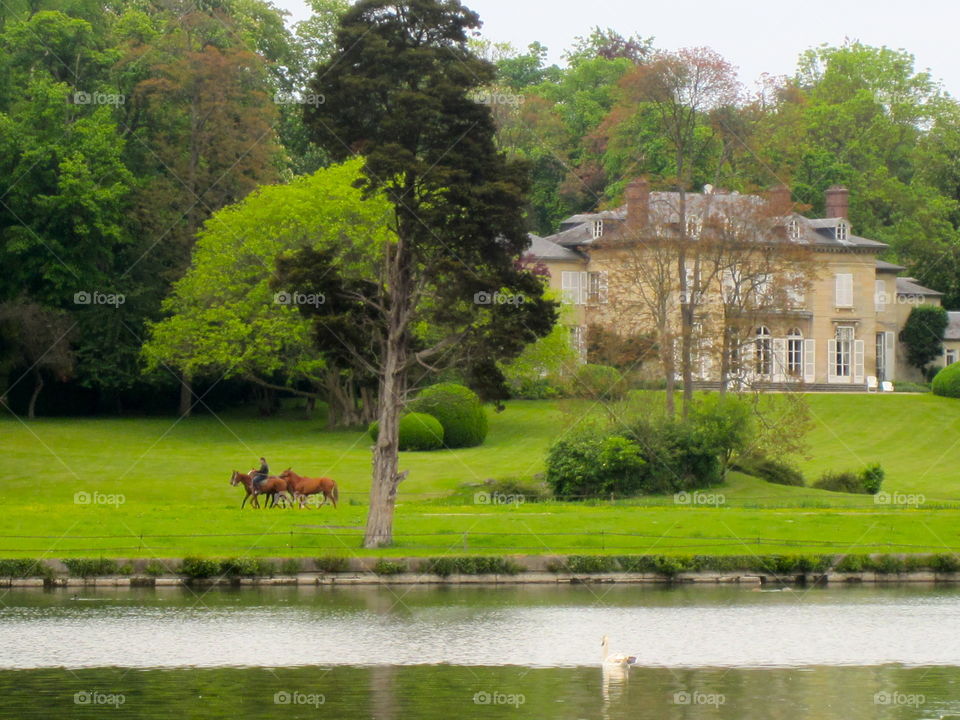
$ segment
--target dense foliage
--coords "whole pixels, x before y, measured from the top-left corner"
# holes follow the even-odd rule
[[[857,472],[852,471],[826,472],[812,485],[816,488],[836,492],[840,492],[875,495],[879,492],[885,475],[884,471],[878,463],[874,463]]]
[[[931,305],[921,305],[913,307],[899,336],[905,347],[909,364],[923,371],[928,364],[942,354],[943,348],[942,342],[948,322],[947,312],[943,307]]]

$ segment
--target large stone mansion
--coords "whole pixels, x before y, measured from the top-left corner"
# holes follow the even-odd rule
[[[804,289],[783,293],[785,300],[757,315],[747,330],[748,338],[736,351],[739,368],[735,379],[756,384],[801,383],[823,389],[862,389],[875,382],[922,379],[918,370],[908,364],[898,335],[915,304],[940,304],[942,294],[902,275],[903,267],[878,259],[888,245],[856,235],[848,217],[849,193],[844,187],[833,187],[826,191],[826,218],[811,219],[793,211],[788,188],[777,188],[765,197],[716,192],[708,186],[700,193],[684,194],[687,240],[694,240],[703,227],[719,218],[725,228],[732,222],[723,216],[735,207],[779,204],[787,210],[774,214],[774,230],[782,240],[808,249]],[[617,209],[574,215],[563,221],[557,233],[547,237],[531,236],[530,253],[550,270],[550,285],[568,307],[563,315],[574,343],[583,351],[587,328],[597,325],[623,334],[652,331],[651,303],[626,302],[647,291],[622,281],[639,255],[630,252],[629,229],[677,222],[678,192],[651,192],[646,181],[637,180],[628,185],[625,205]],[[720,380],[717,344],[709,342],[717,331],[707,330],[708,342],[697,344],[696,379],[704,383]],[[942,364],[960,360],[960,313],[951,313]],[[653,250],[639,258],[650,265],[659,262]],[[645,245],[651,233],[639,232],[633,245]],[[716,273],[718,289],[728,282]]]

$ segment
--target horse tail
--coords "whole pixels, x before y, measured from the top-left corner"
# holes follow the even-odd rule
[[[331,493],[333,502],[335,507],[336,508],[339,497],[338,494],[338,488],[336,482],[332,480],[332,489]]]

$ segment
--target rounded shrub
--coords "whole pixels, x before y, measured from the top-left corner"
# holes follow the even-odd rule
[[[488,432],[488,422],[485,410],[478,396],[469,388],[453,383],[442,383],[425,388],[411,404],[409,409],[414,413],[425,413],[437,419],[443,430],[443,446],[450,448],[470,447],[482,444]]]
[[[438,420],[431,415],[424,413],[408,413],[401,418],[399,424],[399,450],[404,451],[424,451],[435,450],[443,447],[444,429]],[[378,436],[378,422],[374,421],[369,427],[368,432],[375,442]]]
[[[939,371],[934,377],[931,385],[933,393],[940,396],[955,398],[960,398],[960,361],[950,365]]]
[[[627,384],[623,375],[617,368],[603,365],[591,364],[584,364],[577,369],[572,383],[574,395],[591,399],[614,400],[622,399],[626,392]]]

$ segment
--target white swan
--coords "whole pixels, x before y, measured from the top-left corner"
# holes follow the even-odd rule
[[[609,649],[609,642],[608,637],[604,635],[601,642],[602,652],[602,663],[606,666],[613,666],[628,667],[637,664],[637,657],[623,654],[622,653],[610,654]]]

